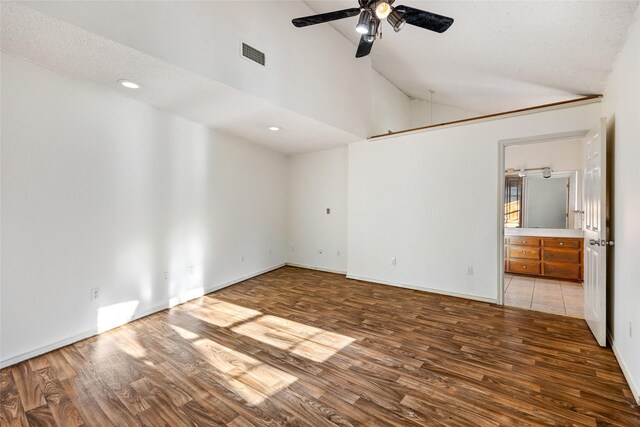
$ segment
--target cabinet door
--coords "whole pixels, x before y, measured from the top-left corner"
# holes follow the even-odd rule
[[[575,264],[581,264],[581,254],[580,250],[572,250],[556,249],[544,248],[543,260],[546,261],[557,262]]]
[[[582,266],[578,264],[545,262],[544,265],[544,275],[550,277],[575,280],[580,280],[582,276]]]

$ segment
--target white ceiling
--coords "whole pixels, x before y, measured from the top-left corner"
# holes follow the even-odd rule
[[[267,146],[278,151],[289,154],[326,149],[347,144],[362,138],[296,112],[275,105],[264,100],[161,60],[157,58],[16,3],[2,2],[1,7],[1,43],[2,51],[28,60],[45,67],[83,81],[93,83],[154,106],[162,110],[171,112],[219,131]],[[144,82],[142,88],[135,90],[124,89],[117,82],[120,78],[134,76],[136,81]],[[271,124],[281,127],[281,131],[273,132],[267,129]]]
[[[402,4],[452,17],[456,20],[447,32],[439,34],[408,25],[398,33],[394,32],[387,23],[383,22],[383,39],[375,42],[371,55],[373,67],[406,94],[415,98],[428,99],[429,88],[435,91],[434,101],[480,113],[490,113],[569,99],[577,95],[602,93],[608,75],[612,68],[617,52],[621,49],[638,5],[638,0],[587,1],[442,1],[396,0],[396,5]],[[319,13],[356,6],[358,1],[317,1],[307,1],[308,5]],[[357,18],[349,18],[331,24],[356,45],[360,35],[354,31]]]
[[[618,51],[622,46],[639,1],[441,1],[395,0],[400,3],[454,17],[455,23],[446,33],[438,34],[407,25],[400,33],[394,33],[385,22],[384,39],[376,41],[371,57],[374,68],[409,96],[427,100],[429,88],[435,90],[433,101],[479,113],[490,113],[558,101],[584,94],[601,93]],[[255,87],[273,92],[271,102],[257,93],[253,95],[220,82],[213,76],[198,72],[198,67],[179,66],[168,56],[169,48],[195,51],[195,59],[218,59],[206,45],[214,40],[228,41],[235,50],[236,40],[228,30],[230,23],[212,23],[209,14],[196,23],[184,22],[185,16],[164,15],[159,25],[139,13],[143,3],[121,2],[122,8],[110,7],[115,3],[87,2],[43,3],[39,6],[2,2],[2,50],[79,79],[100,85],[213,128],[289,153],[307,152],[346,144],[364,137],[330,125],[321,117],[313,119],[300,108],[285,108],[277,100],[281,89],[295,87],[285,78],[280,88],[254,79]],[[284,60],[295,44],[304,46],[306,56],[292,59],[310,61],[309,54],[323,66],[309,65],[304,71],[294,66],[289,70],[324,91],[318,79],[331,71],[348,79],[363,79],[368,67],[350,68],[351,61],[370,61],[353,57],[358,39],[353,18],[331,24],[353,43],[353,48],[325,24],[312,28],[294,29],[289,20],[310,9],[299,1],[261,0],[261,4],[272,2],[268,10],[277,20],[256,17],[256,2],[236,1],[231,5],[237,12],[232,23],[246,15],[263,26],[245,30],[263,36],[251,38],[270,47],[272,55],[281,54],[281,68],[292,63]],[[356,116],[348,100],[364,98],[350,81],[348,91],[334,91],[336,101],[330,106],[349,121]],[[306,1],[317,12],[353,7],[357,0],[339,1]],[[139,91],[126,91],[115,83],[124,76],[133,76],[145,84]],[[216,3],[181,3],[196,12],[217,10]],[[204,37],[201,31],[181,31],[197,26],[214,29],[218,33]],[[299,105],[316,105],[319,97],[299,96]],[[170,29],[183,37],[174,47],[167,38]],[[273,124],[283,127],[282,132],[272,133],[265,129]],[[291,41],[286,47],[269,45],[283,39]],[[70,24],[74,19],[100,31]],[[122,10],[107,16],[95,10]],[[164,9],[163,3],[147,2],[157,9]],[[132,48],[134,36],[141,40],[137,49]],[[83,3],[104,5],[97,8],[83,7]],[[221,60],[221,70],[233,75]],[[159,53],[150,53],[154,44]],[[334,58],[327,61],[327,50]],[[206,63],[206,70],[217,68]]]

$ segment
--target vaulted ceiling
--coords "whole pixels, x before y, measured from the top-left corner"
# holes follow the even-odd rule
[[[373,67],[406,94],[414,98],[429,99],[429,90],[435,90],[434,101],[481,113],[490,113],[558,101],[586,94],[602,93],[617,54],[622,46],[638,5],[638,1],[444,1],[396,0],[395,5],[404,4],[454,18],[454,23],[446,33],[440,34],[407,25],[398,33],[394,32],[387,22],[383,22],[383,38],[375,42],[371,55]],[[318,13],[357,6],[357,0],[326,1],[306,1]],[[335,21],[331,24],[355,45],[360,36],[355,30],[357,18]]]
[[[455,23],[446,33],[438,34],[408,25],[397,34],[384,22],[382,39],[375,42],[371,56],[357,60],[354,56],[359,36],[354,30],[356,18],[304,28],[293,28],[291,18],[357,6],[357,1],[287,1],[265,0],[191,2],[135,1],[102,2],[88,1],[2,2],[2,50],[79,79],[100,85],[211,127],[289,153],[312,151],[345,144],[371,135],[377,104],[388,102],[387,110],[396,108],[400,95],[383,99],[373,99],[380,80],[372,78],[371,67],[411,98],[429,99],[429,90],[435,90],[433,101],[477,113],[491,113],[563,100],[586,94],[601,93],[632,21],[638,17],[638,0],[598,1],[395,1],[455,18]],[[245,41],[267,52],[267,67],[249,63],[239,55],[239,44]],[[119,78],[129,78],[143,82],[143,89],[128,93],[116,84]],[[265,129],[271,125],[281,126],[283,131],[274,135]],[[397,111],[408,111],[408,104]]]

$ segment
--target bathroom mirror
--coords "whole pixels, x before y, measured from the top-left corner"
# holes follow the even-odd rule
[[[580,208],[578,184],[579,172],[574,170],[569,172],[551,172],[550,176],[545,178],[543,172],[520,174],[508,174],[505,178],[505,204],[504,208],[505,222],[505,227],[512,228],[533,228],[556,229],[580,228],[581,222],[579,215]]]

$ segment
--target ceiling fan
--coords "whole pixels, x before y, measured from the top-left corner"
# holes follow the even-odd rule
[[[360,7],[341,10],[298,18],[292,20],[293,25],[297,27],[304,27],[360,15],[355,30],[362,35],[356,53],[357,58],[365,56],[369,54],[377,35],[381,35],[380,28],[380,23],[385,17],[395,32],[399,32],[406,23],[429,30],[442,33],[450,27],[454,20],[448,17],[402,5],[395,7],[391,6],[395,0],[358,0]]]

